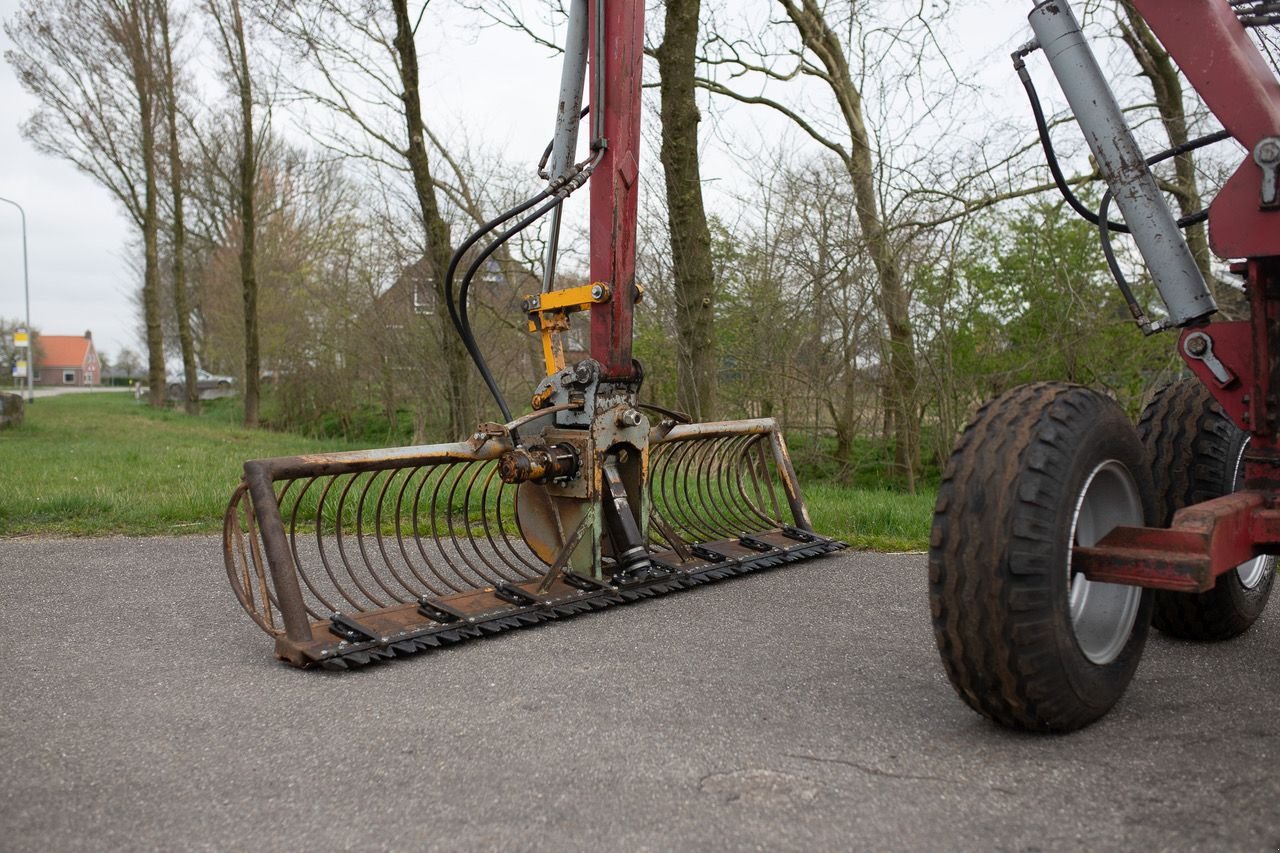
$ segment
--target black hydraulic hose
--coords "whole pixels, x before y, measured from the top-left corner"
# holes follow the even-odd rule
[[[554,139],[547,144],[538,163],[537,172],[540,177],[548,180],[552,177],[546,171],[546,167],[553,150],[555,141]],[[590,108],[589,106],[583,108],[579,115],[580,120],[588,115]]]
[[[593,136],[590,147],[593,153],[591,160],[579,163],[571,174],[555,178],[542,192],[492,219],[471,235],[453,254],[446,275],[445,287],[446,305],[453,325],[507,422],[512,420],[511,412],[483,356],[470,325],[467,307],[467,298],[471,281],[482,264],[506,241],[561,204],[590,178],[608,146],[604,133],[603,111],[605,78],[604,65],[604,0],[595,0],[596,10],[594,34],[596,53],[593,61],[592,102],[580,115],[592,114]],[[469,266],[463,277],[455,304],[453,283],[457,268],[464,254],[498,226],[552,196],[551,200],[497,236]],[[538,165],[541,174],[553,145],[548,147]]]
[[[590,161],[579,165],[571,176],[555,180],[536,196],[490,221],[475,233],[455,252],[446,276],[446,299],[452,321],[472,360],[507,422],[512,420],[511,412],[481,351],[470,324],[466,305],[470,284],[479,268],[502,244],[559,205],[590,178],[601,158],[603,152],[598,152]],[[548,198],[552,198],[536,210],[497,236],[469,266],[464,274],[455,304],[453,287],[454,275],[463,255],[484,236],[506,221]]]
[[[519,205],[507,210],[485,223],[465,240],[453,254],[445,278],[445,303],[452,323],[473,361],[479,369],[495,398],[507,421],[511,420],[506,403],[498,392],[472,334],[460,315],[454,299],[454,277],[458,266],[465,254],[487,234],[503,223],[520,214],[552,195],[557,187],[553,184]]]
[[[467,297],[472,279],[483,263],[507,240],[562,203],[565,199],[557,195],[529,215],[497,236],[473,261],[463,276],[458,295],[459,330],[465,344],[490,392],[502,413],[505,422],[509,422],[514,418],[480,350],[469,321],[467,305]]]
[[[1022,58],[1035,47],[1027,45],[1012,54],[1013,63],[1029,99],[1041,144],[1056,186],[1064,199],[1078,215],[1096,226],[1101,226],[1098,215],[1086,207],[1072,191],[1060,167],[1037,91]],[[1192,150],[1229,138],[1231,134],[1223,130],[1162,151],[1145,161],[1151,165]],[[1130,229],[1121,222],[1109,221],[1107,225],[1108,230],[1120,233],[1130,233]],[[1186,228],[1192,222],[1177,221],[1179,227]]]

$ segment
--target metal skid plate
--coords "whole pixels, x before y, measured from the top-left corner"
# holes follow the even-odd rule
[[[340,669],[689,587],[838,550],[845,544],[813,534],[778,427],[771,419],[654,428],[648,436],[649,473],[641,475],[640,528],[646,534],[652,570],[634,579],[612,580],[608,539],[594,510],[588,513],[588,534],[565,569],[549,578],[550,541],[564,542],[581,516],[564,513],[553,529],[545,517],[531,517],[547,503],[529,490],[575,492],[576,486],[507,485],[498,476],[498,458],[513,447],[508,432],[495,428],[464,443],[262,460],[247,463],[245,480],[233,495],[224,520],[224,556],[231,587],[243,608],[276,642],[276,655],[295,665]],[[601,494],[594,484],[587,494],[560,498],[577,501]],[[523,425],[520,435],[533,435],[536,426]]]

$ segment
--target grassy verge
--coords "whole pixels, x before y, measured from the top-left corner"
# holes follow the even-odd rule
[[[220,530],[227,499],[240,478],[242,464],[246,459],[350,448],[334,441],[323,442],[236,426],[224,406],[211,405],[208,415],[192,419],[178,412],[151,410],[124,392],[70,395],[40,399],[28,408],[24,425],[0,433],[0,537],[33,534],[73,535],[206,533]]]
[[[156,411],[135,402],[130,394],[104,393],[44,398],[28,408],[24,426],[0,432],[0,536],[210,533],[219,531],[227,500],[240,478],[242,462],[253,458],[352,449],[357,445],[262,430],[247,430],[237,424],[238,406],[235,400],[211,401],[202,417],[191,418],[175,411]],[[844,539],[855,547],[882,550],[918,550],[926,547],[933,494],[909,495],[881,489],[846,488],[821,479],[808,479],[803,484],[815,527],[823,534]]]

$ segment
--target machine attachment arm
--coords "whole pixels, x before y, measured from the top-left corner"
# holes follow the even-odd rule
[[[1210,206],[1210,245],[1219,257],[1230,258],[1280,255],[1280,205],[1275,202],[1277,167],[1280,163],[1280,84],[1227,0],[1135,0],[1136,7],[1191,84],[1215,115],[1249,153]]]
[[[644,13],[643,0],[591,0],[592,30],[596,33],[595,22],[603,17],[603,38],[591,43],[592,71],[604,74],[602,103],[596,102],[594,93],[591,105],[593,124],[602,124],[604,142],[607,146],[590,187],[590,281],[608,284],[614,296],[608,304],[592,311],[590,332],[591,356],[602,365],[605,379],[624,380],[633,378],[632,345],[635,292],[635,266],[640,138]]]
[[[1172,325],[1186,326],[1216,312],[1216,304],[1127,124],[1103,72],[1091,50],[1068,3],[1063,0],[1038,0],[1028,19],[1064,93],[1094,157],[1115,198],[1169,312]]]

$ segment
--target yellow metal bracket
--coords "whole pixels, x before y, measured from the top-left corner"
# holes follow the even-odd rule
[[[529,331],[540,334],[547,376],[554,374],[566,367],[562,334],[570,328],[570,314],[587,309],[596,304],[607,303],[611,297],[610,287],[601,281],[592,284],[552,291],[526,297],[521,305],[528,315]]]

